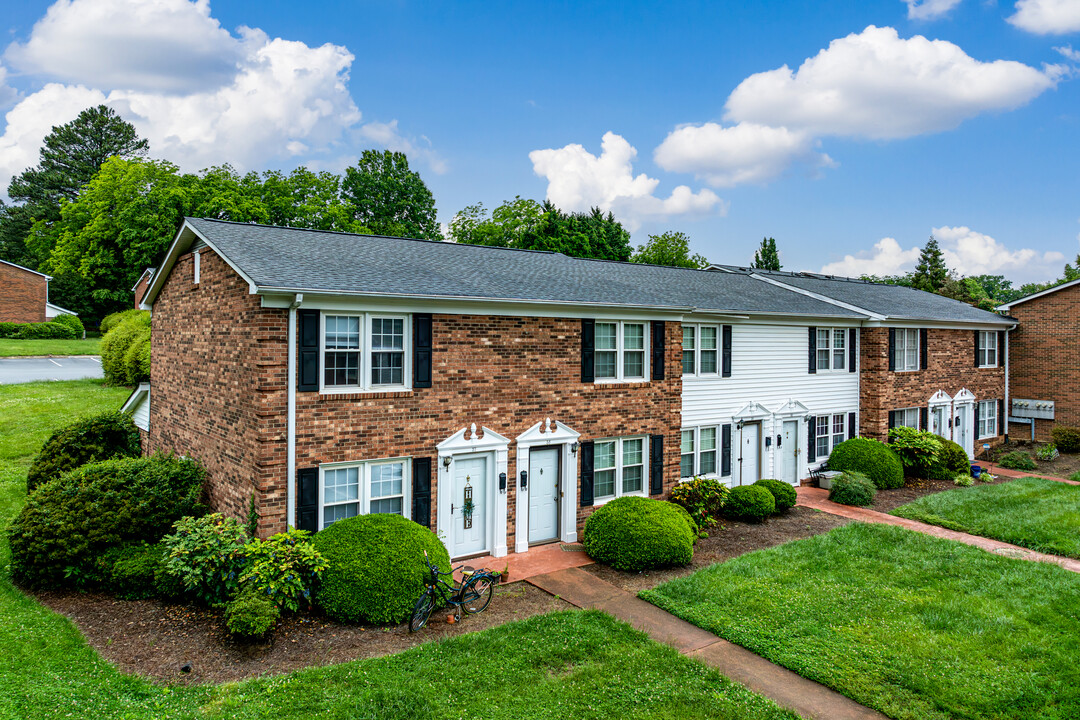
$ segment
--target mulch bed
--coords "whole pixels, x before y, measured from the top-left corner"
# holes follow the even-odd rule
[[[908,477],[903,488],[888,490],[879,490],[876,495],[874,503],[869,509],[879,512],[888,513],[900,506],[906,504],[926,495],[961,488],[951,481],[920,479]],[[997,475],[997,480],[989,484],[998,484],[1011,481],[1013,478]],[[976,480],[974,487],[986,484]]]
[[[1075,473],[1080,471],[1080,454],[1061,454],[1054,461],[1043,461],[1035,458],[1035,451],[1046,443],[1032,443],[1028,440],[1018,440],[1014,437],[1010,437],[1010,442],[1002,445],[996,450],[995,454],[998,458],[1005,453],[1016,450],[1028,453],[1035,461],[1037,469],[1031,472],[1035,474],[1047,475],[1069,479]],[[980,464],[986,465],[985,461],[980,460]]]
[[[75,622],[89,643],[107,660],[125,672],[146,676],[170,684],[187,685],[233,681],[257,676],[285,673],[308,667],[396,653],[428,641],[464,634],[545,613],[570,608],[569,604],[523,582],[496,586],[493,599],[485,611],[450,625],[446,621],[448,611],[436,611],[426,629],[411,635],[406,625],[390,627],[341,624],[320,615],[297,615],[283,619],[269,644],[242,644],[229,638],[219,611],[153,600],[141,601],[119,600],[109,595],[71,592],[48,592],[37,596],[42,603]],[[190,663],[190,673],[179,670]]]

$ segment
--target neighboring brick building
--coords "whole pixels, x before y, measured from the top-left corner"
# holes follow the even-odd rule
[[[146,268],[140,276],[136,283],[132,288],[134,299],[134,307],[138,309],[146,292],[156,268]]]
[[[1019,323],[1010,334],[1008,359],[1010,416],[1033,420],[1036,440],[1050,440],[1050,431],[1055,424],[1080,426],[1080,318],[1080,281],[1073,281],[1002,305],[999,310],[1007,313]],[[1030,425],[1013,423],[1010,432],[1019,438],[1030,438]]]
[[[48,288],[49,276],[5,261],[0,261],[0,322],[38,323],[46,321],[46,307],[48,303]]]

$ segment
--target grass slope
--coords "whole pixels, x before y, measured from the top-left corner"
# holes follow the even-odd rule
[[[695,718],[797,720],[795,715],[600,612],[562,612],[426,645],[393,656],[301,671],[293,674],[213,687],[167,688],[119,672],[89,647],[75,626],[12,586],[8,569],[10,555],[5,531],[0,536],[0,719],[92,718],[96,720],[163,718],[312,719],[513,718]],[[117,407],[128,390],[107,388],[94,381],[0,386],[0,529],[5,529],[24,501],[26,467],[52,429],[81,415]]]
[[[60,356],[77,355],[99,355],[100,337],[84,339],[35,339],[31,340],[9,339],[0,339],[0,357],[10,357],[52,355]]]
[[[1002,484],[947,491],[926,496],[893,510],[891,514],[972,534],[995,539],[1047,553],[1080,558],[1080,487],[1029,476]]]
[[[1080,717],[1080,647],[1074,639],[1080,634],[1080,576],[1051,565],[999,557],[975,548],[889,526],[852,524],[821,535],[735,558],[642,593],[642,597],[683,618],[897,719],[1063,719]]]

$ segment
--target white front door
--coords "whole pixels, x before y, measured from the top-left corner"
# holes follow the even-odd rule
[[[787,483],[794,485],[799,480],[798,463],[798,449],[799,425],[798,421],[784,421],[779,441],[780,463],[780,479]]]
[[[530,543],[538,543],[558,539],[559,494],[560,480],[559,463],[560,447],[531,449],[529,460],[529,491],[528,539]]]
[[[936,406],[931,409],[931,424],[930,431],[943,438],[949,438],[949,432],[947,423],[949,412],[947,406]]]
[[[962,447],[970,458],[973,454],[973,434],[972,429],[973,417],[973,405],[970,403],[959,403],[955,405],[955,412],[953,432],[953,441]]]
[[[488,551],[488,458],[484,457],[455,458],[450,500],[451,507],[450,552],[452,558],[478,554]]]
[[[760,429],[760,423],[745,424],[741,430],[740,465],[740,485],[750,485],[759,479]]]

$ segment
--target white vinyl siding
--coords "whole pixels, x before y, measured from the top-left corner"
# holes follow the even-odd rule
[[[616,497],[627,495],[645,495],[648,481],[646,464],[648,451],[647,437],[629,437],[597,441],[594,445],[594,466],[593,487],[595,504],[602,504]]]
[[[319,528],[325,528],[339,520],[363,514],[377,514],[384,513],[404,515],[408,506],[409,474],[410,462],[406,459],[397,459],[333,465],[320,468],[320,513]]]
[[[998,433],[998,400],[979,401],[979,419],[977,431],[977,439],[997,437]]]
[[[596,322],[594,340],[594,377],[598,382],[613,381],[641,381],[647,378],[647,357],[648,343],[645,322]]]
[[[322,317],[321,340],[321,384],[324,392],[393,390],[408,388],[409,360],[408,356],[410,329],[407,316],[370,313],[324,313]]]
[[[895,332],[893,354],[894,367],[896,371],[912,371],[920,369],[919,338],[919,330],[897,328]]]
[[[979,331],[978,363],[980,368],[991,367],[996,367],[998,364],[998,333],[995,331]]]
[[[683,375],[716,376],[719,369],[719,359],[721,331],[719,325],[683,325]]]
[[[847,330],[838,328],[818,328],[816,342],[816,370],[820,372],[830,370],[845,370],[847,363]]]

